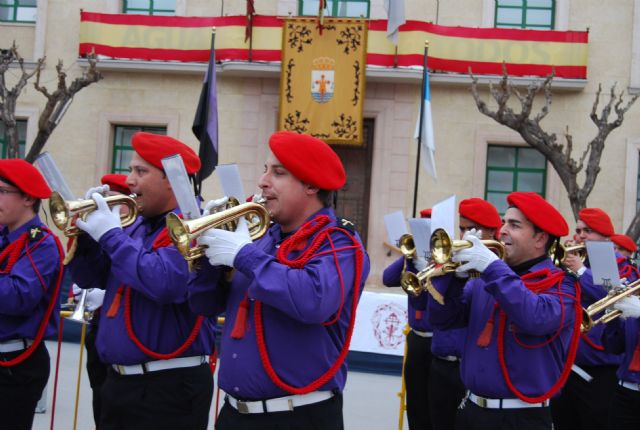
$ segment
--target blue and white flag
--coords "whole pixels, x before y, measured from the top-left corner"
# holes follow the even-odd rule
[[[421,148],[423,165],[428,174],[437,182],[437,176],[435,162],[435,144],[431,108],[430,86],[429,81],[429,75],[426,58],[423,79],[423,85],[424,89],[423,100],[421,104],[421,111],[417,121],[414,138],[418,140]]]

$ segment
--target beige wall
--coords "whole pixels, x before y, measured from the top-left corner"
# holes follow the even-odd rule
[[[177,73],[104,71],[104,80],[81,91],[46,147],[62,168],[74,192],[80,194],[94,183],[110,166],[113,124],[133,124],[166,125],[169,133],[196,148],[197,143],[190,130],[202,81],[202,73],[182,74]],[[589,79],[583,91],[555,91],[550,115],[542,122],[546,130],[558,133],[560,140],[566,124],[574,137],[576,157],[596,132],[588,116],[600,82],[606,90],[615,82],[621,90],[631,85],[633,32],[638,35],[638,0],[618,0],[615,5],[595,0],[563,0],[558,2],[558,26],[576,30],[590,29]],[[369,284],[372,288],[381,285],[381,271],[397,256],[387,256],[382,244],[386,236],[381,216],[395,210],[411,211],[416,145],[412,137],[419,104],[420,88],[417,82],[396,83],[388,82],[368,82],[365,94],[365,116],[375,119],[368,248],[373,264]],[[519,136],[478,113],[468,88],[434,84],[432,88],[433,120],[435,124],[437,183],[420,171],[418,208],[427,207],[452,194],[462,198],[482,196],[487,144],[522,144]],[[225,72],[218,75],[221,163],[238,163],[246,192],[254,191],[266,152],[266,140],[276,127],[279,83],[277,77],[239,77]],[[80,9],[115,12],[119,10],[119,0],[95,1],[40,0],[48,21],[30,27],[0,26],[0,40],[6,40],[5,34],[16,34],[23,54],[31,56],[38,48],[38,36],[49,63],[43,79],[51,89],[55,83],[53,68],[58,57],[63,60],[70,79],[82,72],[76,60]],[[640,140],[640,103],[627,114],[623,126],[612,133],[607,141],[597,185],[589,199],[589,205],[603,207],[611,214],[617,231],[625,228],[634,212]],[[438,23],[445,25],[480,26],[493,19],[492,1],[453,0],[439,2]],[[21,97],[18,112],[29,121],[28,141],[35,136],[37,115],[44,104],[42,96],[29,87]],[[178,14],[218,16],[223,6],[221,0],[178,0]],[[550,169],[546,195],[574,225],[567,197],[557,177]],[[411,19],[434,21],[437,1],[409,0],[405,6]],[[284,14],[297,8],[296,0],[256,0],[256,8],[260,14]],[[225,0],[224,14],[244,14],[245,2]],[[205,182],[205,197],[212,198],[221,194],[213,177]],[[383,0],[371,0],[372,18],[384,18]]]

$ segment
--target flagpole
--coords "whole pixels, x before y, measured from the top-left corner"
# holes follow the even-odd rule
[[[418,190],[420,166],[421,149],[422,133],[422,116],[424,115],[425,103],[425,98],[424,96],[426,88],[426,78],[428,71],[428,67],[427,63],[429,42],[425,40],[422,87],[421,98],[420,113],[419,111],[420,118],[417,143],[418,145],[417,149],[415,178],[414,187],[413,210],[413,217],[416,217],[417,211],[417,204]]]
[[[207,76],[207,86],[211,85],[211,77],[214,76],[215,77],[216,70],[215,59],[215,44],[216,28],[215,26],[211,28],[211,35],[210,58],[208,63]],[[195,186],[195,194],[199,196],[201,195],[201,191],[202,183],[205,178],[202,176],[201,171],[196,173]],[[207,119],[209,117],[208,110],[206,114]],[[207,110],[209,109],[208,104],[207,105]]]

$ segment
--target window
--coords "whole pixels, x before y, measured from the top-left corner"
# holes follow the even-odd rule
[[[175,15],[176,5],[176,0],[124,0],[123,7],[123,13],[128,14],[160,15]]]
[[[360,17],[369,18],[370,10],[370,0],[327,0],[324,15],[326,16],[341,17],[349,17],[358,18]],[[299,15],[304,16],[314,16],[318,14],[319,4],[319,0],[299,0]]]
[[[555,20],[555,0],[496,0],[495,15],[495,27],[508,28],[547,29],[553,29]]]
[[[36,0],[0,0],[0,22],[16,22],[35,23],[37,14],[37,4]]]
[[[19,152],[19,158],[25,158],[26,138],[27,120],[18,120],[17,123],[18,138]],[[1,156],[2,159],[6,159],[8,150],[7,139],[5,135],[5,128],[4,123],[0,122],[0,134]]]
[[[485,191],[485,199],[492,203],[498,210],[503,215],[507,208],[506,196],[513,191],[535,192],[544,197],[546,185],[546,161],[543,155],[533,148],[490,145],[487,152],[487,161]]]
[[[114,125],[114,139],[112,163],[111,173],[129,173],[129,166],[133,151],[131,144],[131,138],[133,134],[139,131],[142,131],[166,135],[166,127],[153,127],[129,125],[125,126],[121,125]]]

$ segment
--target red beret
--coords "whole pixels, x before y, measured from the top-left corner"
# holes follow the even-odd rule
[[[507,196],[507,201],[509,205],[518,208],[530,222],[540,229],[550,234],[551,236],[562,237],[568,234],[569,230],[567,222],[558,211],[538,194],[533,192],[513,192]]]
[[[608,237],[616,233],[615,231],[610,218],[604,211],[598,208],[586,208],[579,211],[578,217],[590,228],[594,231],[604,236]]]
[[[346,183],[346,174],[341,160],[331,147],[323,141],[312,136],[286,131],[280,131],[273,134],[269,140],[269,146],[272,152],[285,168],[301,181],[318,188],[325,190],[338,190]]]
[[[479,225],[488,228],[495,229],[499,229],[502,224],[501,218],[496,208],[491,203],[479,198],[470,198],[461,201],[459,205],[459,215],[470,220]]]
[[[637,245],[629,236],[621,234],[615,234],[610,237],[611,241],[615,243],[618,247],[623,248],[630,252],[634,252],[638,250]]]
[[[13,184],[24,193],[34,198],[39,199],[49,198],[52,192],[42,175],[33,165],[21,159],[6,159],[0,161],[0,178],[5,179]]]
[[[130,189],[126,182],[128,176],[124,174],[107,174],[101,177],[101,183],[104,185],[109,185],[110,190],[118,192],[125,194],[130,194]]]
[[[421,210],[420,213],[421,218],[431,218],[432,213],[432,209],[431,208],[428,208]]]
[[[201,168],[201,162],[197,154],[187,145],[172,137],[145,132],[137,132],[132,137],[132,145],[135,151],[146,161],[159,169],[163,169],[161,160],[166,157],[178,154],[182,157],[186,170],[188,174],[194,174]]]

